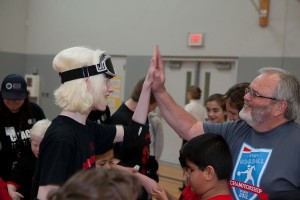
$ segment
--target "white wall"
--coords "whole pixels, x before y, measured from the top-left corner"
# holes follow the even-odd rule
[[[262,29],[258,24],[258,14],[249,0],[191,0],[187,1],[179,0],[154,0],[150,1],[136,0],[117,1],[101,0],[90,0],[86,1],[76,0],[54,0],[50,1],[44,0],[29,0],[29,19],[27,53],[50,53],[74,45],[88,45],[100,47],[114,54],[139,55],[151,55],[154,44],[160,44],[162,52],[167,55],[240,56],[287,56],[299,56],[300,44],[298,37],[300,33],[299,23],[300,15],[300,3],[295,0],[271,0],[270,26]],[[188,32],[202,32],[206,34],[205,46],[202,50],[187,48],[186,42]]]
[[[103,49],[115,55],[150,55],[155,44],[160,44],[163,55],[180,56],[245,56],[268,57],[300,57],[300,42],[298,38],[300,34],[300,3],[296,0],[270,0],[270,14],[269,27],[261,28],[258,23],[258,14],[250,0],[191,0],[187,1],[179,0],[154,0],[150,1],[136,0],[116,1],[104,0],[89,0],[85,1],[79,0],[30,0],[25,1],[19,0],[0,0],[0,15],[5,15],[5,19],[1,18],[0,47],[2,51],[23,51],[23,45],[16,46],[9,43],[13,41],[27,42],[25,51],[29,54],[54,54],[67,47],[78,45],[86,45]],[[205,32],[205,48],[190,48],[186,46],[187,32]],[[21,9],[21,16],[16,16],[19,7],[26,7],[28,1],[28,24],[25,35],[20,23],[25,16],[24,9]],[[12,26],[16,17],[17,19],[19,27]],[[28,39],[23,40],[24,34]],[[14,11],[11,15],[10,10]]]
[[[0,51],[5,52],[24,53],[26,45],[26,19],[27,12],[28,0],[0,0]]]

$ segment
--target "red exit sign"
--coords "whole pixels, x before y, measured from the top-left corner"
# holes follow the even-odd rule
[[[203,34],[201,33],[189,33],[188,36],[188,46],[202,46],[203,44]]]

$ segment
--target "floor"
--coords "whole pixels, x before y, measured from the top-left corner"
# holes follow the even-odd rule
[[[176,197],[179,198],[181,192],[178,188],[182,186],[182,182],[183,174],[182,170],[180,166],[168,163],[163,162],[159,162],[159,184],[164,188],[171,194]]]

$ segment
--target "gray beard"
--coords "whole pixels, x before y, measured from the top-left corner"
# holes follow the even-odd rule
[[[248,112],[246,112],[244,108],[241,110],[239,114],[240,118],[247,122],[248,125],[252,127],[254,127],[262,124],[268,120],[269,114],[270,111],[268,106],[258,106],[253,109],[253,107],[252,106],[252,110]]]
[[[248,113],[245,112],[244,108],[241,108],[243,109],[239,112],[239,116],[242,120],[246,121],[246,122],[249,126],[253,127],[255,124],[253,120],[253,118],[250,112]]]

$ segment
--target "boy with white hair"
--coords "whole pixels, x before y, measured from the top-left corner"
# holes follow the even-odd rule
[[[144,135],[144,125],[147,118],[148,108],[142,105],[148,105],[152,78],[150,77],[144,82],[142,94],[131,122],[128,126],[114,125],[100,125],[87,119],[91,110],[105,110],[107,103],[107,98],[113,91],[112,85],[110,79],[116,75],[109,55],[99,49],[95,50],[84,47],[72,47],[64,50],[57,54],[53,61],[53,68],[59,74],[62,84],[54,93],[55,100],[56,104],[62,108],[62,112],[53,120],[45,135],[40,147],[40,153],[35,174],[32,197],[44,200],[50,190],[56,189],[61,185],[78,170],[87,169],[95,167],[95,153],[100,154],[109,150],[114,142],[124,141],[125,146],[127,141],[134,141],[138,142]],[[151,65],[156,65],[157,48],[152,58]]]

